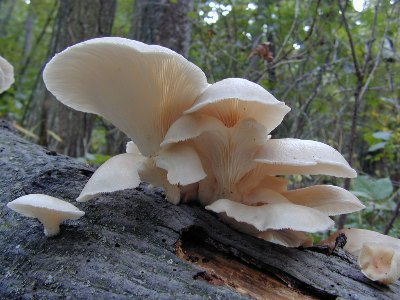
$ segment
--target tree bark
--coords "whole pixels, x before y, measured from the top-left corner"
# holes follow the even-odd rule
[[[87,151],[95,119],[94,115],[86,114],[72,110],[63,105],[54,99],[52,95],[46,91],[43,81],[41,79],[36,89],[34,99],[29,109],[28,122],[28,127],[33,128],[39,128],[38,136],[40,137],[40,143],[54,150],[64,154],[76,157],[84,156]],[[59,3],[58,15],[55,27],[53,30],[52,44],[49,54],[49,59],[59,52],[69,46],[88,39],[96,37],[110,35],[116,8],[116,0],[89,0],[85,1],[73,0],[66,0]]]
[[[193,10],[194,0],[180,0],[175,2],[168,0],[136,0],[134,3],[134,12],[130,34],[130,38],[149,44],[157,44],[171,49],[187,58],[189,52],[191,37],[191,30],[192,28],[188,13]],[[124,151],[126,143],[128,139],[125,134],[116,128],[105,124],[108,133],[106,137],[107,144],[106,149],[107,153],[112,155],[120,153]]]
[[[37,220],[20,216],[6,207],[6,203],[20,196],[31,193],[44,193],[73,202],[94,170],[85,164],[28,142],[13,133],[4,121],[0,126],[0,203],[0,251],[0,298],[15,299],[41,298],[108,299],[148,298],[153,299],[309,299],[316,298],[333,299],[340,297],[347,299],[397,299],[400,294],[400,283],[387,287],[372,282],[365,278],[358,269],[354,258],[341,249],[336,250],[329,256],[320,248],[302,249],[287,248],[260,240],[235,231],[219,221],[217,217],[200,206],[187,204],[176,206],[168,203],[158,189],[151,189],[143,184],[140,188],[108,194],[86,203],[73,203],[87,213],[80,220],[64,222],[60,235],[54,238],[45,238],[43,228]]]
[[[131,37],[144,43],[160,45],[171,49],[187,57],[190,45],[191,33],[191,23],[188,17],[188,13],[193,10],[193,0],[179,0],[175,2],[168,0],[135,0],[134,17],[131,32]]]

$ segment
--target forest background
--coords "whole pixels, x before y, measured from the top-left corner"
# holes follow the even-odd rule
[[[0,0],[0,54],[14,66],[16,80],[11,89],[0,95],[0,117],[13,123],[14,127],[27,138],[58,152],[79,158],[93,164],[100,164],[112,155],[124,152],[126,137],[104,119],[70,110],[56,102],[45,89],[42,79],[42,71],[45,64],[54,54],[77,42],[100,36],[117,36],[131,38],[152,44],[160,44],[179,52],[202,69],[211,83],[229,77],[243,77],[260,84],[293,109],[278,128],[273,131],[273,137],[287,137],[317,140],[328,144],[339,150],[359,173],[359,177],[350,181],[319,176],[290,176],[291,187],[305,186],[322,182],[335,184],[349,189],[363,201],[367,209],[340,219],[339,226],[354,226],[378,231],[398,237],[400,233],[400,83],[400,54],[396,50],[400,45],[400,0],[359,0],[347,1],[301,0],[257,1],[233,0],[135,0]]]

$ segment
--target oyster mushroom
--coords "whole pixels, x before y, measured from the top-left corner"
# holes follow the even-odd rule
[[[70,107],[80,111],[97,114],[106,118],[130,137],[136,146],[128,145],[127,153],[108,161],[93,176],[79,197],[78,201],[86,201],[101,193],[112,192],[116,190],[136,187],[141,180],[157,186],[161,182],[167,191],[167,198],[171,203],[179,204],[179,187],[196,183],[205,177],[198,154],[189,147],[178,145],[164,148],[161,152],[160,144],[171,124],[183,114],[208,85],[206,78],[202,70],[175,52],[166,48],[117,37],[94,39],[80,43],[68,48],[55,56],[46,66],[43,75],[46,86],[56,97],[59,101]],[[176,159],[179,154],[181,168],[177,167]]]
[[[320,243],[323,244],[332,245],[339,234],[343,233],[346,235],[347,243],[343,248],[358,258],[357,262],[363,274],[370,279],[386,285],[391,284],[398,280],[400,277],[400,240],[374,231],[354,228],[349,228],[345,229],[342,229],[333,234],[326,240]]]
[[[163,47],[154,45],[148,45],[137,41],[115,37],[107,37],[94,39],[77,44],[68,48],[54,56],[44,69],[43,78],[48,90],[54,94],[59,101],[68,106],[80,111],[101,115],[110,121],[130,137],[144,156],[148,157],[156,155],[166,132],[174,121],[180,117],[183,112],[191,106],[197,97],[208,85],[205,75],[201,69],[173,51]]]
[[[13,67],[7,60],[0,56],[0,93],[1,93],[10,88],[10,87],[14,82],[14,74]]]
[[[85,213],[73,205],[67,202],[54,197],[41,194],[30,194],[18,198],[8,203],[7,207],[27,217],[36,218],[44,225],[44,234],[48,237],[56,236],[60,230],[59,226],[64,221],[68,219],[76,220],[83,216]]]
[[[271,229],[279,230],[282,229],[290,229],[298,231],[315,232],[329,229],[335,224],[328,216],[315,209],[290,203],[270,204],[251,206],[243,204],[226,199],[220,199],[210,205],[206,206],[206,209],[219,213],[224,213],[229,217],[234,219],[238,222],[242,222],[253,226],[260,231],[265,231]]]
[[[387,244],[373,243],[364,243],[359,254],[358,259],[358,264],[360,267],[363,274],[370,279],[386,285],[391,284],[398,280],[400,276],[400,248],[395,247]]]
[[[241,120],[251,118],[255,120],[266,128],[270,132],[282,122],[283,118],[291,109],[276,98],[261,86],[245,79],[239,78],[227,78],[211,85],[201,94],[191,108],[185,111],[185,114],[203,114],[215,117],[224,123],[225,126],[232,127]]]

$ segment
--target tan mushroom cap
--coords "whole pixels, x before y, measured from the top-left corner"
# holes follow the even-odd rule
[[[345,234],[347,238],[347,242],[345,246],[345,249],[354,255],[358,256],[364,243],[368,242],[372,242],[384,244],[392,246],[392,247],[400,249],[400,240],[396,238],[373,231],[369,230],[354,228],[347,228],[339,230],[328,239],[333,239],[341,233]]]
[[[398,280],[400,276],[400,249],[397,249],[389,245],[378,243],[364,243],[361,249],[358,259],[358,264],[360,267],[363,274],[370,279],[381,283],[386,285],[391,284]]]
[[[347,239],[347,243],[343,248],[358,258],[358,264],[363,274],[370,279],[385,284],[390,284],[395,282],[400,276],[400,240],[396,238],[379,233],[374,231],[355,228],[346,228],[338,231],[333,234],[326,240],[321,242],[321,244],[333,246],[338,235],[344,233]]]
[[[264,240],[277,244],[287,247],[311,247],[313,243],[313,238],[308,236],[303,232],[285,229],[281,230],[268,230],[263,232],[258,235],[258,237]]]
[[[225,134],[226,128],[223,123],[219,120],[217,118],[201,114],[197,115],[184,115],[174,122],[169,129],[166,134],[161,146],[165,146],[171,144],[189,140],[194,139],[205,133],[210,132],[215,132],[221,135]]]
[[[57,235],[60,230],[59,225],[64,221],[68,219],[76,220],[83,216],[85,213],[73,205],[67,202],[54,197],[41,194],[30,194],[18,198],[8,203],[7,207],[27,217],[36,218],[44,225],[44,232],[46,236],[51,237]]]
[[[238,183],[238,188],[242,191],[246,191],[246,193],[250,193],[256,191],[257,189],[264,188],[271,189],[278,192],[282,193],[287,191],[287,187],[289,182],[285,178],[267,175],[262,171],[264,169],[256,167],[246,174]]]
[[[1,93],[10,88],[10,87],[14,82],[14,72],[13,67],[7,60],[0,56],[0,93]]]

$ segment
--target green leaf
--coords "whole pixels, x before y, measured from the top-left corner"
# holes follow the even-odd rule
[[[369,193],[361,191],[351,191],[353,195],[354,193],[354,195],[359,198],[363,198],[369,200],[374,200],[371,197],[371,195]]]
[[[385,97],[381,97],[381,100],[387,103],[396,105],[397,103],[397,99],[394,99]]]
[[[382,149],[386,146],[387,143],[385,142],[382,142],[375,144],[370,147],[369,146],[368,152],[372,152]]]
[[[393,191],[393,186],[390,178],[383,178],[376,180],[373,179],[368,176],[361,176],[353,180],[352,191],[354,194],[358,193],[361,197],[370,200],[382,200],[389,197]]]
[[[86,160],[91,164],[96,165],[100,165],[107,161],[107,160],[111,158],[111,156],[110,155],[106,155],[98,154],[87,153],[85,156]]]
[[[188,12],[187,15],[190,19],[194,20],[198,18],[198,14],[196,12],[192,11],[190,12]]]
[[[392,135],[392,132],[390,131],[378,131],[373,133],[373,137],[378,138],[376,139],[381,139],[386,141],[390,139]]]

